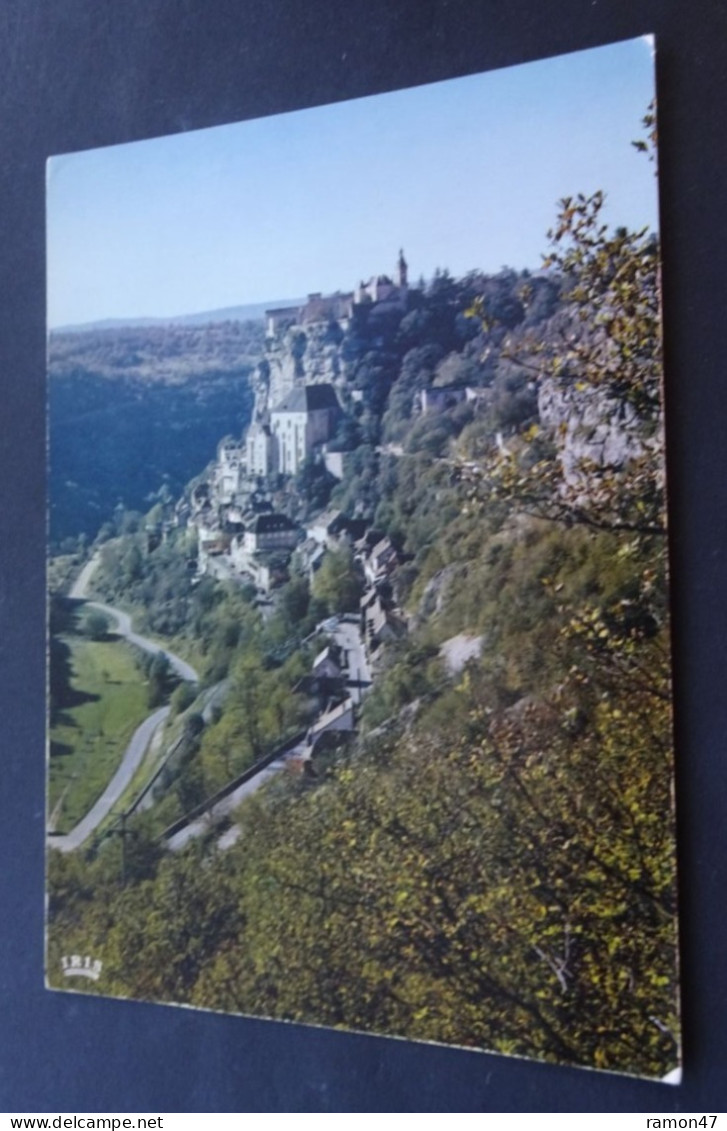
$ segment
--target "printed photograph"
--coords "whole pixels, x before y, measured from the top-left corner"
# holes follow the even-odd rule
[[[680,1061],[671,670],[664,448],[654,40],[647,36],[575,54],[271,117],[54,157],[48,163],[48,658],[46,984],[50,988],[336,1028],[679,1082]]]

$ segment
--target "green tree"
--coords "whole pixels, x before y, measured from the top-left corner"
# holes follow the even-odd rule
[[[168,657],[161,651],[154,655],[148,670],[148,702],[150,707],[156,707],[165,702],[175,681],[175,678]]]
[[[97,641],[105,639],[109,632],[111,624],[110,620],[101,610],[95,609],[91,609],[84,618],[83,627],[84,634],[92,640]]]
[[[307,617],[311,594],[308,579],[300,575],[294,575],[282,591],[279,598],[278,610],[284,621],[286,630],[289,634],[301,628]]]
[[[325,603],[328,613],[332,614],[357,610],[362,590],[362,584],[355,566],[352,551],[346,547],[327,553],[321,566],[315,575],[312,595]]]
[[[306,508],[310,508],[312,512],[325,508],[328,503],[332,489],[336,484],[336,480],[328,471],[322,461],[310,456],[304,460],[295,476],[295,491],[305,503]]]
[[[186,682],[182,682],[175,690],[171,698],[171,703],[172,709],[175,714],[181,714],[189,708],[195,700],[196,696],[196,692],[192,685]]]

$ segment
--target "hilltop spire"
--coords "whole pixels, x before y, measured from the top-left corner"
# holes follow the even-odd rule
[[[400,249],[398,263],[398,285],[403,288],[407,287],[408,269],[406,258],[405,260],[403,249]]]

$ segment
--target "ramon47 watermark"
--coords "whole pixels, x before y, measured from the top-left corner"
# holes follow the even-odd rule
[[[672,1131],[682,1131],[682,1129],[714,1129],[717,1123],[717,1115],[704,1115],[700,1117],[695,1116],[689,1117],[650,1117],[646,1119],[646,1129],[656,1129],[656,1131],[665,1131],[665,1129],[672,1129]]]

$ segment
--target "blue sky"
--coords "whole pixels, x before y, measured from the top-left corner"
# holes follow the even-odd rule
[[[429,277],[438,266],[458,276],[473,268],[496,272],[501,266],[537,268],[547,249],[546,230],[552,225],[560,196],[606,190],[608,221],[614,225],[657,228],[657,197],[653,166],[629,144],[642,134],[641,120],[653,95],[653,52],[645,37],[535,63],[273,117],[52,158],[48,168],[48,310],[50,327],[109,318],[163,317],[354,287],[359,279],[394,270],[399,247],[405,248],[412,278]]]

